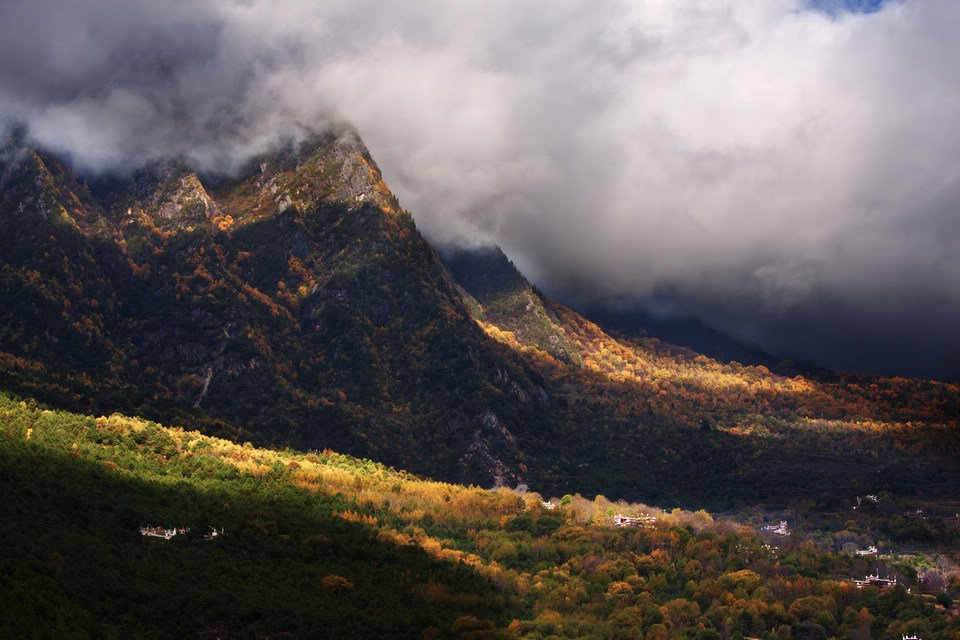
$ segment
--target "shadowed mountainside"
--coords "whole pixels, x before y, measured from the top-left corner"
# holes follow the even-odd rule
[[[544,492],[582,491],[667,504],[724,507],[755,501],[781,502],[838,490],[947,496],[960,481],[954,458],[959,450],[960,388],[947,383],[842,375],[827,383],[718,360],[644,336],[614,335],[542,294],[496,249],[445,252],[445,265],[394,198],[355,131],[342,127],[281,146],[249,163],[237,176],[203,176],[182,163],[167,160],[122,176],[81,177],[54,155],[9,142],[0,155],[0,283],[7,303],[0,308],[0,386],[60,407],[93,414],[119,410],[232,438],[314,450],[328,447],[439,478],[489,486],[525,482]]]

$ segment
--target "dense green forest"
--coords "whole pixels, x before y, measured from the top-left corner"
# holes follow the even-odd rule
[[[960,574],[942,545],[955,549],[960,531],[954,518],[924,519],[935,538],[906,526],[889,512],[890,496],[874,496],[847,514],[843,532],[810,529],[782,535],[766,532],[763,515],[755,512],[737,520],[709,514],[570,495],[549,499],[533,492],[493,491],[426,480],[373,462],[326,451],[310,453],[261,449],[121,415],[86,416],[48,408],[4,393],[0,397],[0,492],[4,497],[4,525],[0,530],[0,636],[13,638],[248,637],[559,638],[899,638],[904,634],[929,640],[960,638],[960,618],[952,599],[960,594]],[[853,549],[868,543],[913,546],[912,555],[862,556]],[[897,586],[858,588],[853,581],[874,574],[897,578]],[[186,531],[167,539],[142,536],[141,526],[179,527]],[[796,507],[828,526],[830,505],[807,504]],[[612,527],[617,515],[647,518],[640,527]],[[902,539],[884,537],[883,526]]]

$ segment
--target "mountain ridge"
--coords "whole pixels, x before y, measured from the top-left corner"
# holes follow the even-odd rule
[[[50,402],[83,411],[136,411],[174,425],[200,425],[217,435],[308,449],[329,447],[442,479],[496,486],[527,482],[545,491],[579,490],[693,506],[730,506],[747,501],[793,499],[802,494],[833,491],[841,478],[901,492],[944,490],[944,480],[958,477],[949,457],[959,450],[960,388],[952,384],[857,376],[826,383],[705,357],[646,336],[616,336],[538,291],[497,249],[478,253],[433,250],[392,194],[355,131],[341,127],[287,143],[252,160],[234,176],[203,176],[182,163],[160,163],[128,174],[84,181],[57,157],[9,143],[0,158],[0,281],[11,302],[0,311],[0,377],[11,390],[40,390]],[[810,478],[804,467],[814,460],[820,476]]]
[[[100,344],[100,353],[63,357],[60,341],[22,340],[32,327],[52,324],[46,316],[20,322],[17,336],[7,332],[6,351],[92,372],[111,364],[139,386],[161,387],[160,393],[186,408],[210,407],[233,421],[261,412],[275,393],[299,408],[277,426],[259,416],[260,436],[277,434],[304,447],[337,445],[372,454],[386,446],[344,426],[365,421],[361,398],[347,399],[344,391],[370,397],[404,384],[395,367],[416,368],[437,381],[418,411],[430,413],[430,405],[444,404],[452,450],[459,430],[468,430],[474,457],[490,447],[476,431],[500,438],[500,430],[490,428],[489,402],[471,408],[469,395],[494,393],[496,382],[483,382],[484,375],[505,380],[504,365],[477,377],[470,363],[460,391],[429,370],[431,353],[437,367],[458,362],[463,370],[469,354],[453,345],[474,342],[482,335],[462,310],[437,259],[416,231],[409,214],[399,209],[355,132],[327,132],[295,148],[289,146],[255,161],[245,175],[212,183],[209,192],[196,173],[175,165],[138,173],[126,184],[102,184],[99,191],[113,208],[108,212],[86,188],[65,171],[48,171],[42,156],[33,155],[26,168],[40,193],[21,194],[12,210],[33,210],[39,224],[62,226],[56,245],[73,243],[82,257],[87,283],[76,274],[50,270],[44,279],[77,283],[69,309],[83,312],[75,324],[90,331],[90,344]],[[380,340],[402,341],[408,321],[435,336],[420,357],[370,341],[363,326],[379,325]],[[323,380],[309,380],[312,364],[294,365],[304,350],[334,366],[322,366]],[[294,431],[308,413],[328,426],[326,435]],[[25,248],[10,247],[3,255],[20,259],[27,274],[36,258]],[[5,202],[11,200],[19,181],[4,181]],[[357,368],[373,373],[379,365],[388,369],[380,376],[358,376]],[[18,238],[24,221],[5,217],[7,223],[21,222],[6,237]],[[109,309],[126,311],[104,319],[100,298]],[[16,304],[7,310],[15,321],[25,305]],[[415,268],[411,273],[401,268],[405,258]],[[16,165],[8,164],[3,173],[16,174]],[[111,259],[99,265],[93,254]],[[64,342],[83,342],[74,335]]]

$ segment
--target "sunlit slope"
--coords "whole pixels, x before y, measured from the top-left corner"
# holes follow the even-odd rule
[[[835,553],[832,540],[824,546],[798,537],[780,537],[708,514],[569,495],[544,503],[544,496],[434,482],[372,462],[334,453],[264,450],[124,415],[88,416],[56,411],[0,393],[0,489],[4,498],[4,525],[0,530],[0,634],[4,637],[331,637],[371,638],[724,637],[778,638],[786,626],[817,637],[922,635],[947,640],[960,631],[937,601],[906,593],[918,580],[867,557]],[[853,581],[881,569],[902,583],[881,593],[876,587],[857,588]],[[638,527],[613,527],[617,514],[637,517]],[[142,535],[158,528],[177,534],[161,537]]]
[[[0,489],[4,497],[4,525],[0,530],[0,597],[4,604],[0,633],[5,638],[58,637],[220,637],[247,634],[263,637],[326,637],[332,632],[352,638],[419,638],[442,629],[445,638],[459,618],[505,627],[508,622],[506,599],[481,569],[445,559],[401,538],[405,523],[390,508],[367,508],[364,487],[395,487],[399,501],[413,505],[417,498],[403,499],[404,487],[420,486],[409,475],[396,473],[380,465],[330,453],[311,455],[266,451],[118,415],[95,418],[48,410],[4,396],[0,398]],[[149,526],[177,530],[170,538],[142,536],[139,529]],[[465,490],[422,484],[432,491],[460,494]],[[374,525],[381,516],[392,524],[382,530]]]
[[[955,384],[870,376],[837,376],[837,382],[824,383],[798,376],[778,376],[764,367],[720,362],[655,339],[613,335],[575,312],[544,297],[514,275],[515,270],[500,251],[482,250],[471,259],[460,255],[451,260],[451,268],[464,281],[463,294],[479,325],[492,337],[514,349],[546,375],[558,401],[550,442],[561,442],[542,471],[598,492],[624,493],[683,500],[692,494],[709,504],[755,499],[781,501],[833,491],[856,491],[879,487],[907,494],[919,491],[932,496],[951,497],[960,478],[951,459],[960,452],[960,387]],[[505,314],[502,309],[517,309],[517,298],[523,298],[523,312]],[[560,343],[574,352],[556,353]]]

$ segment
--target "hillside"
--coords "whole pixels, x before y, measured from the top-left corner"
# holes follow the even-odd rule
[[[949,561],[925,570],[921,581],[912,565],[858,555],[853,550],[873,539],[847,531],[842,554],[832,538],[817,543],[797,534],[783,536],[708,514],[569,495],[546,502],[540,494],[484,490],[425,480],[383,465],[327,451],[306,454],[255,448],[121,414],[86,416],[54,410],[0,392],[0,492],[4,497],[4,525],[0,530],[0,637],[202,638],[227,637],[564,638],[894,638],[909,634],[931,640],[960,638],[960,618],[952,599],[960,591],[959,570]],[[896,587],[858,586],[854,582],[876,572],[897,580]],[[941,543],[955,546],[960,530],[944,523]],[[616,515],[642,517],[640,526],[613,527]],[[848,510],[857,527],[869,527],[873,515]],[[176,528],[176,535],[148,535]],[[936,589],[936,598],[916,593]]]
[[[955,384],[841,375],[829,382],[778,375],[763,367],[720,361],[646,337],[613,334],[543,295],[497,250],[445,252],[446,265],[420,235],[410,214],[400,207],[356,133],[343,127],[282,145],[231,176],[202,176],[180,161],[166,161],[120,176],[78,176],[62,158],[9,141],[0,158],[0,284],[9,303],[0,307],[0,388],[90,416],[121,412],[225,438],[306,449],[333,449],[435,478],[490,487],[525,483],[544,494],[575,492],[693,508],[732,509],[757,502],[777,506],[878,492],[947,504],[959,498],[960,388]]]
[[[0,213],[0,279],[9,303],[0,310],[0,350],[8,353],[6,372],[10,385],[41,387],[51,400],[78,410],[137,410],[158,419],[184,423],[207,420],[221,436],[288,443],[304,448],[335,447],[442,477],[479,482],[516,482],[521,456],[508,429],[535,421],[544,408],[534,372],[484,337],[463,308],[439,261],[384,184],[374,163],[352,130],[323,133],[254,160],[237,178],[204,177],[177,163],[162,163],[126,176],[83,181],[58,159],[25,148],[9,147],[1,170],[3,197]]]
[[[573,485],[592,493],[642,497],[659,502],[727,507],[753,501],[782,505],[792,500],[837,495],[838,490],[850,492],[881,490],[935,500],[955,500],[960,477],[953,461],[960,450],[960,388],[956,384],[871,376],[836,375],[831,383],[774,374],[764,366],[744,366],[735,361],[721,362],[653,338],[612,334],[569,309],[546,298],[522,279],[500,250],[451,253],[447,262],[462,284],[461,293],[476,320],[491,337],[507,345],[542,372],[556,396],[549,440],[560,445],[545,449],[539,472],[556,481],[548,487]]]

